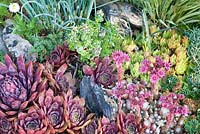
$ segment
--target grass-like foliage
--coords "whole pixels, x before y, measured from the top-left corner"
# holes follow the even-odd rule
[[[195,0],[151,0],[145,1],[147,0],[142,0],[139,2],[142,6],[141,7],[148,13],[150,17],[153,22],[165,27],[177,26],[181,26],[189,24],[198,23],[200,22],[200,5],[199,1]]]
[[[29,20],[33,19],[34,18],[47,29],[53,29],[54,31],[60,29],[66,29],[74,25],[77,20],[79,20],[83,18],[89,18],[92,10],[96,5],[96,4],[95,0],[47,0],[20,0],[20,1],[22,5],[21,12],[22,16]],[[23,11],[27,12],[25,13],[27,14],[23,14]]]

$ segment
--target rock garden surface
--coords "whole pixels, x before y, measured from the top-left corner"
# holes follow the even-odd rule
[[[198,0],[179,0],[175,1],[153,0],[146,1],[142,0],[72,0],[0,0],[0,134],[200,134],[200,29],[200,5]]]

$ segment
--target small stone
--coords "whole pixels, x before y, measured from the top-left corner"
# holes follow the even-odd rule
[[[148,128],[150,127],[151,123],[149,120],[145,120],[144,122],[144,126]]]
[[[161,116],[158,116],[158,119],[161,119]]]
[[[148,134],[150,133],[150,129],[146,129],[145,132]]]

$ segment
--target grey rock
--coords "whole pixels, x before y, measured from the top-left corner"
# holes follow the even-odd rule
[[[20,36],[16,34],[13,33],[13,24],[12,20],[6,20],[6,25],[4,29],[3,28],[3,33],[2,38],[4,42],[7,49],[12,56],[13,57],[17,58],[18,57],[21,55],[25,58],[25,61],[31,61],[29,60],[36,61],[36,55],[35,55],[28,53],[31,48],[32,48],[32,46],[29,41],[28,41],[24,39]]]
[[[94,113],[98,116],[102,116],[103,115],[109,118],[109,119],[113,119],[113,107],[110,105],[105,101],[103,89],[93,81],[91,76],[84,76],[81,82],[80,87],[80,96],[84,98],[86,102],[86,105],[90,111]]]
[[[2,52],[7,53],[7,49],[4,42],[3,42],[2,38],[2,34],[3,28],[0,28],[0,51],[4,51]]]

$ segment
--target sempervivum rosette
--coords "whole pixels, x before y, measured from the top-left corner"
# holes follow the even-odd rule
[[[87,126],[85,126],[82,130],[82,134],[97,134],[97,128],[98,128],[96,120],[91,121]]]
[[[95,61],[96,67],[95,69],[94,69],[88,66],[89,65],[84,65],[83,67],[83,71],[85,75],[89,75],[93,76],[93,78],[95,82],[95,83],[103,85],[105,87],[112,86],[116,81],[116,77],[115,72],[114,74],[115,69],[114,65],[110,62],[112,62],[112,59],[108,57],[104,57],[104,59],[102,60],[98,59],[100,58],[95,58],[94,63]]]
[[[64,45],[60,45],[58,46],[52,51],[50,56],[48,60],[50,64],[51,64],[55,67],[60,67],[62,64],[67,63],[71,63],[69,62],[73,61],[73,59],[74,55],[78,55],[77,54],[75,51],[69,50],[67,43],[65,41]]]
[[[76,90],[76,89],[74,85],[75,85],[75,80],[72,76],[70,72],[66,72],[67,68],[67,64],[64,64],[59,67],[55,73],[53,70],[53,66],[47,62],[46,61],[46,66],[44,67],[46,67],[43,72],[44,76],[46,77],[46,81],[45,82],[48,86],[49,87],[53,90],[55,91],[53,92],[67,92],[68,89],[72,89],[74,94]]]
[[[65,119],[67,123],[68,129],[67,127],[67,131],[69,134],[73,134],[77,131],[80,131],[82,129],[92,121],[93,114],[88,114],[90,115],[86,116],[86,112],[85,101],[83,98],[80,98],[77,96],[74,98],[73,99],[72,90],[68,90],[67,94],[64,94],[65,98],[65,103],[64,101],[65,107]]]
[[[15,123],[16,130],[18,134],[47,134],[51,132],[47,132],[48,128],[48,122],[45,117],[44,114],[44,112],[35,105],[35,106],[30,107],[27,112],[21,112],[19,113]]]
[[[48,120],[50,128],[51,133],[62,132],[67,128],[67,127],[64,116],[64,99],[63,97],[58,95],[56,96],[54,96],[54,93],[52,89],[48,89],[41,93],[39,97],[39,104],[42,109],[43,109],[44,113]]]
[[[101,134],[118,134],[118,128],[115,122],[116,121],[111,121],[107,118],[103,117],[103,118],[99,120],[98,127],[98,132]]]
[[[14,134],[14,131],[12,130],[14,130],[12,125],[12,121],[9,121],[5,114],[1,111],[0,112],[0,134]]]
[[[140,126],[139,125],[140,122],[139,121],[133,113],[128,113],[127,115],[122,111],[120,109],[120,111],[117,117],[117,121],[118,127],[120,131],[120,134],[134,134],[139,133]]]
[[[12,115],[16,114],[19,110],[22,110],[26,108],[29,102],[34,101],[37,96],[38,90],[36,89],[40,89],[37,87],[42,85],[42,83],[40,83],[42,71],[41,67],[39,67],[43,65],[40,65],[35,69],[32,62],[30,62],[27,64],[24,63],[24,60],[22,56],[18,57],[16,66],[14,63],[8,55],[5,55],[4,60],[5,58],[5,64],[1,63],[0,64],[0,109],[8,115]],[[43,87],[39,88],[42,89],[42,88]]]

